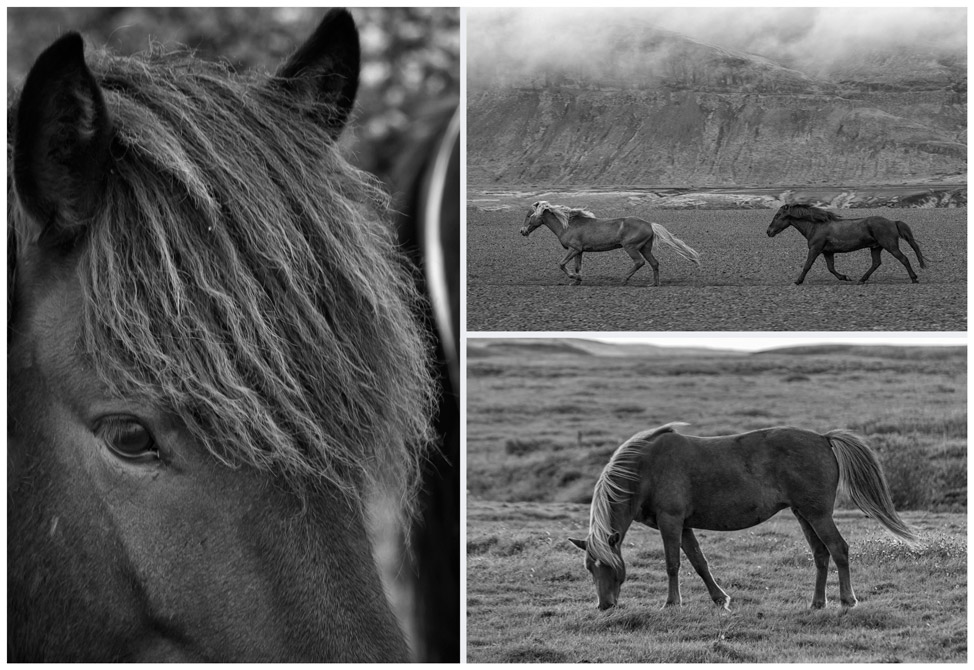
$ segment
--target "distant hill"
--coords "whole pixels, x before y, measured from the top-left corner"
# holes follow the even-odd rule
[[[656,358],[662,357],[705,356],[714,357],[743,356],[748,354],[736,351],[698,347],[664,347],[639,343],[621,344],[592,340],[568,338],[467,338],[467,359],[480,359],[498,356],[523,355],[533,356],[544,355],[568,355],[572,356]]]
[[[966,182],[966,50],[931,44],[909,45],[890,39],[887,47],[871,47],[827,65],[776,62],[765,57],[703,43],[680,34],[637,23],[614,28],[579,47],[584,58],[569,58],[553,44],[577,44],[572,36],[546,37],[513,52],[480,50],[473,44],[468,52],[467,136],[468,146],[468,181],[473,185],[510,184],[537,186],[579,185],[726,186],[924,184],[953,184]]]
[[[965,362],[967,355],[967,348],[963,346],[942,346],[938,347],[926,346],[859,345],[849,344],[823,344],[821,345],[808,345],[776,348],[755,352],[755,355],[830,356],[846,354],[863,357],[918,360],[944,360],[957,359]]]
[[[529,359],[563,355],[577,357],[641,358],[712,357],[823,356],[832,357],[845,355],[866,358],[883,358],[901,360],[966,360],[967,348],[962,346],[909,346],[842,344],[816,344],[780,347],[749,352],[717,348],[660,346],[642,343],[619,343],[577,338],[467,338],[467,358],[473,360],[504,356],[525,357]]]

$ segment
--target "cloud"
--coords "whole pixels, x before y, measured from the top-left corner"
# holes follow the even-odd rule
[[[468,68],[470,72],[503,71],[528,72],[553,65],[575,68],[614,62],[620,53],[645,58],[653,57],[643,38],[654,28],[672,31],[707,44],[767,57],[784,65],[812,73],[834,67],[848,67],[858,56],[871,51],[905,52],[909,51],[966,53],[966,8],[697,8],[587,9],[583,10],[539,8],[517,9],[471,8],[467,12]]]

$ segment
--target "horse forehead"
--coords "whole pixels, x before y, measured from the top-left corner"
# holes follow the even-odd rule
[[[20,383],[35,383],[28,380],[41,380],[47,390],[72,405],[70,398],[91,398],[103,397],[105,393],[85,356],[82,344],[82,327],[83,295],[79,282],[65,280],[51,284],[49,279],[32,287],[26,280],[18,283],[15,309],[16,319],[15,335],[10,340],[8,362],[10,369],[9,383],[12,389]]]

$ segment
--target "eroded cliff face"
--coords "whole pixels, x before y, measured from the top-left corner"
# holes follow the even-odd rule
[[[806,73],[761,57],[709,46],[662,31],[649,38],[570,67],[556,61],[525,71],[501,59],[468,66],[468,178],[472,184],[721,186],[726,185],[957,183],[966,181],[966,64],[963,55],[932,52],[892,53],[874,51]],[[638,58],[638,49],[649,49],[646,58]]]

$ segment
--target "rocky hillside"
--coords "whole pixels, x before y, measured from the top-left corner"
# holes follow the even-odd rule
[[[520,53],[471,47],[468,53],[468,180],[472,185],[511,184],[538,186],[577,185],[725,186],[918,184],[966,182],[966,52],[935,45],[872,47],[814,67],[714,46],[644,25],[631,25],[579,49],[584,58],[573,58],[542,41],[529,46],[530,58]]]

